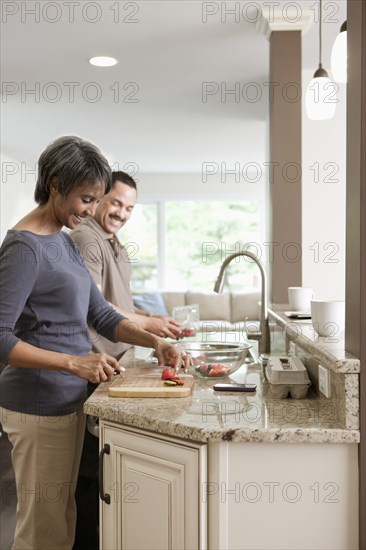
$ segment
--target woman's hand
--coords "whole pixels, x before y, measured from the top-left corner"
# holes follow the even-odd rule
[[[181,352],[181,348],[168,343],[163,339],[139,327],[137,323],[133,322],[126,318],[120,321],[115,331],[115,339],[119,341],[145,347],[154,348],[160,365],[166,365],[168,364],[174,368],[176,373],[183,366],[186,373],[191,363],[191,358],[186,354]]]
[[[174,373],[179,373],[182,366],[184,368],[184,372],[187,373],[190,366],[192,366],[192,361],[191,357],[183,352],[179,346],[174,345],[167,343],[164,340],[160,339],[156,341],[155,347],[155,351],[158,358],[159,364],[164,365],[168,365],[174,368]]]
[[[110,381],[113,377],[115,371],[123,372],[125,369],[119,365],[118,361],[110,355],[103,353],[97,353],[84,356],[71,356],[71,365],[69,371],[81,378],[97,384],[101,382]]]

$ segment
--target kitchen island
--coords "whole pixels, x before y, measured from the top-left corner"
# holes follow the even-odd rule
[[[247,364],[232,375],[232,381],[258,384],[255,394],[215,393],[212,388],[214,381],[196,378],[192,396],[184,398],[112,398],[108,396],[108,384],[101,384],[85,405],[85,413],[100,417],[100,446],[103,451],[103,479],[101,513],[101,549],[229,549],[347,549],[358,548],[358,428],[347,425],[347,405],[339,407],[334,399],[326,399],[319,395],[313,377],[314,391],[310,390],[305,400],[273,399],[260,364]],[[151,365],[136,360],[130,350],[124,357],[122,363],[128,370],[137,368],[142,375]]]

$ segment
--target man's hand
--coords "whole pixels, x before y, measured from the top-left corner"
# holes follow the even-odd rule
[[[154,334],[161,337],[165,337],[167,336],[176,339],[179,333],[180,329],[180,324],[171,317],[165,316],[153,316],[146,319],[145,324],[145,330]]]

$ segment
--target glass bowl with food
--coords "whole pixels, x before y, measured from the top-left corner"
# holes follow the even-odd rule
[[[240,368],[244,363],[252,344],[242,343],[238,344],[234,343],[210,342],[205,343],[197,342],[190,342],[180,345],[185,352],[191,356],[193,365],[190,370],[191,373],[201,378],[213,379],[226,377],[232,374]]]

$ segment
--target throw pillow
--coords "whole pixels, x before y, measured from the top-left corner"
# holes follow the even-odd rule
[[[136,307],[144,311],[150,312],[156,315],[163,315],[167,317],[168,313],[163,297],[162,299],[161,293],[157,291],[158,292],[151,292],[139,295],[133,295],[133,302]]]

